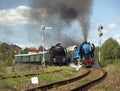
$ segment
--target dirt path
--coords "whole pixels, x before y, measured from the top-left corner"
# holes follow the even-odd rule
[[[104,80],[93,87],[92,87],[87,91],[120,91],[120,73],[112,71],[108,66],[107,68],[104,69],[107,71],[107,76]]]

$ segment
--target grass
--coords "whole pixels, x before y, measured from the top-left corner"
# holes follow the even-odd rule
[[[95,90],[108,91],[114,91],[112,88],[106,85],[99,85],[101,86],[97,86],[95,89]]]
[[[34,73],[32,74],[37,73],[41,73],[42,74],[48,72],[53,72],[57,70],[63,70],[67,69],[68,70],[72,70],[70,68],[64,67],[60,67],[62,68],[58,67],[50,66],[52,67],[45,68],[42,70],[38,70],[34,71],[30,70],[29,73],[27,70],[26,72],[24,71],[13,72],[7,73],[1,73],[1,76],[7,77],[11,76],[15,76],[13,75],[18,76],[24,76],[26,74],[30,74]]]
[[[60,67],[54,66],[47,66],[49,67],[42,70],[43,73],[42,73],[38,75],[34,75],[38,77],[40,84],[49,83],[59,81],[65,79],[67,79],[73,76],[76,72],[77,71],[73,68],[64,66]],[[9,79],[3,79],[5,80],[0,79],[0,83],[1,83],[0,85],[1,91],[21,91],[21,89],[23,89],[28,86],[28,84],[32,83],[31,82],[31,78],[34,76],[30,76],[28,77],[23,76],[19,78]],[[52,73],[46,74],[43,72],[49,72],[54,71],[56,70],[61,70],[63,71]],[[10,73],[8,74],[6,74],[6,76],[11,75],[13,74]],[[25,73],[23,72],[18,73],[21,74],[21,75]],[[16,74],[18,74],[17,72]]]
[[[5,81],[1,80],[0,79],[0,84],[1,82],[0,87],[1,89],[0,90],[3,91],[8,91],[13,90],[14,91],[15,87],[14,89],[14,84],[17,84],[17,82],[13,80],[9,80],[11,79],[7,80],[3,80]]]
[[[85,79],[81,80],[82,83],[85,83],[91,81],[91,80],[87,78],[83,78]]]
[[[61,80],[71,78],[76,72],[77,71],[73,68],[65,66],[60,67],[58,66],[48,66],[48,67],[41,70],[37,70],[36,72],[40,72],[42,73],[38,75],[34,75],[38,77],[40,84],[55,82]],[[115,73],[112,77],[111,76],[111,73],[110,76],[111,78],[110,79],[107,79],[108,82],[103,82],[102,84],[98,85],[94,88],[95,90],[96,91],[119,91],[120,87],[119,88],[120,84],[120,79],[118,79],[120,75],[120,71],[119,66],[120,68],[120,61],[118,64],[118,62],[115,64],[109,64],[103,69],[109,69],[110,71],[114,73],[115,71],[116,75]],[[34,76],[30,76],[28,77],[23,76],[20,78],[8,79],[4,80],[0,79],[0,91],[21,91],[21,89],[23,89],[28,86],[28,84],[32,83],[31,82],[31,78]],[[2,74],[6,76],[19,75],[23,75],[27,73],[27,72],[31,73],[35,73],[35,71],[33,70],[28,71],[24,70],[25,71],[19,71],[15,73],[16,72],[11,73],[7,73],[5,69],[7,68],[5,67],[1,62],[0,67],[1,65],[0,74]],[[55,71],[56,70],[62,70],[62,71],[54,73],[45,74],[43,73],[48,72]],[[84,80],[81,81],[84,82],[88,81],[88,79],[84,79]],[[92,91],[94,91],[93,89]]]
[[[72,77],[76,72],[75,69],[65,66],[61,67],[50,67],[47,69],[46,70],[60,69],[62,70],[62,71],[54,73],[46,74],[42,74],[38,76],[41,81],[52,82],[54,82],[65,79]]]
[[[6,67],[4,63],[5,62],[0,61],[0,76],[2,73],[6,73]]]
[[[117,65],[108,65],[108,67],[109,67],[111,71],[118,72],[116,73],[120,74],[120,67],[119,69],[120,65],[119,66]]]
[[[107,72],[107,77],[100,83],[96,85],[96,86],[89,90],[90,91],[119,91],[120,89],[120,70],[118,64],[109,64],[104,68]]]

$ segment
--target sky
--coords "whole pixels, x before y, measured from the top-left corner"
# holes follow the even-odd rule
[[[0,33],[0,41],[2,42],[6,42],[10,44],[15,44],[23,48],[28,47],[33,47],[38,48],[41,44],[42,46],[42,34],[41,25],[44,25],[48,27],[52,27],[53,28],[49,30],[49,29],[44,31],[45,45],[46,48],[50,48],[49,47],[54,45],[59,42],[64,44],[68,46],[73,45],[79,43],[84,39],[83,35],[84,35],[82,31],[83,27],[81,26],[83,21],[81,20],[82,18],[80,17],[85,17],[85,20],[87,16],[87,18],[89,26],[88,25],[87,37],[87,41],[88,41],[95,44],[95,46],[99,46],[99,40],[98,29],[99,25],[103,25],[103,35],[101,38],[102,43],[104,43],[107,39],[111,37],[116,40],[120,45],[120,0],[90,0],[92,1],[87,3],[89,7],[82,6],[79,8],[78,7],[75,9],[79,9],[77,13],[72,9],[70,8],[69,12],[75,12],[73,13],[75,14],[70,13],[71,15],[68,19],[64,14],[60,17],[59,12],[60,14],[60,12],[56,10],[60,8],[53,8],[58,6],[51,7],[49,4],[45,4],[47,8],[48,9],[43,9],[45,1],[42,6],[42,4],[36,4],[40,2],[36,2],[29,0],[0,0]],[[70,3],[65,5],[70,5],[74,7],[74,5]],[[54,12],[51,12],[51,8],[56,13],[55,15]],[[78,12],[80,16],[76,16]],[[83,16],[80,13],[83,11]],[[77,7],[78,4],[79,7],[79,4],[75,3]],[[49,0],[45,0],[46,1],[51,1]],[[86,12],[84,12],[85,8]],[[41,1],[40,3],[44,0],[39,1]],[[86,11],[86,7],[87,7],[87,10]],[[68,10],[67,13],[69,13]],[[63,18],[65,18],[67,19],[63,19]],[[80,20],[80,24],[79,21],[79,19]],[[54,1],[56,0],[51,0]],[[58,4],[57,0],[56,1]],[[63,1],[65,0],[60,0]]]

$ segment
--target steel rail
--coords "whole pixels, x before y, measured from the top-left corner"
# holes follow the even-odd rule
[[[41,72],[31,73],[27,73],[23,75],[18,75],[6,76],[2,75],[2,77],[0,77],[2,79],[15,78],[19,78],[25,76],[32,76],[42,74],[46,74],[58,72],[63,71],[61,70],[54,70],[56,71],[46,72]]]
[[[71,91],[87,91],[87,89],[96,84],[96,83],[101,81],[106,77],[107,73],[105,70],[98,68],[95,69],[99,69],[102,73],[102,75],[98,78],[96,78],[96,79],[84,84],[70,90]]]
[[[35,90],[47,91],[47,89],[54,88],[56,86],[60,86],[73,82],[78,80],[86,76],[90,73],[90,70],[87,70],[85,73],[79,76],[69,79],[57,82],[52,83],[45,85],[33,88],[23,90],[26,91],[37,91]]]

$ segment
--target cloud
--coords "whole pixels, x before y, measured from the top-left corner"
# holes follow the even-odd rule
[[[115,24],[109,24],[104,26],[106,27],[104,28],[113,29],[117,27],[117,25]]]
[[[116,39],[114,40],[118,40],[117,41],[120,45],[120,34],[116,34],[118,35],[114,35],[116,36],[112,38]]]
[[[113,24],[102,25],[103,27],[103,33],[106,34],[111,34],[113,30],[115,30],[118,26],[118,25],[113,23]]]
[[[98,34],[98,29],[101,24],[103,27],[102,31],[104,35],[105,34],[111,34],[112,30],[115,30],[113,29],[117,28],[117,24],[103,24],[95,23],[91,23],[91,29],[92,29],[91,33],[94,34],[92,33]],[[93,31],[94,31],[94,32],[93,33]]]
[[[38,23],[34,20],[30,19],[29,11],[34,11],[34,9],[26,6],[19,6],[13,9],[1,10],[0,11],[0,17],[3,17],[1,18],[0,19],[0,25],[9,25],[24,24],[36,24]]]
[[[118,25],[114,23],[108,24],[103,24],[95,23],[91,23],[91,28],[96,28],[97,26],[97,29],[100,25],[104,26],[102,27],[106,29],[111,29],[119,27],[118,26]]]

